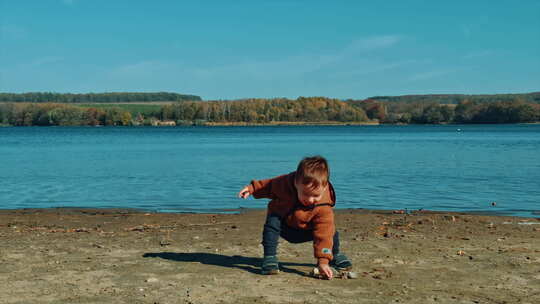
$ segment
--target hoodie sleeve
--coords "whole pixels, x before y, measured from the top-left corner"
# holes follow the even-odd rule
[[[253,197],[257,199],[262,198],[272,198],[272,179],[266,179],[262,180],[252,180],[248,188]]]
[[[282,175],[273,178],[261,180],[252,180],[248,188],[253,197],[257,199],[262,198],[266,198],[273,199],[277,197],[280,193],[284,191],[283,189],[286,185],[287,175]]]
[[[332,252],[333,242],[333,238],[335,231],[333,209],[329,206],[320,207],[318,214],[314,217],[313,222],[313,229],[314,242],[313,240],[314,254],[315,258],[317,258],[319,264],[328,264],[333,258]]]

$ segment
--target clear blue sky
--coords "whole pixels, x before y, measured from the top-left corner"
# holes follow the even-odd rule
[[[0,0],[0,92],[52,91],[57,92],[167,91],[200,95],[205,99],[229,99],[249,97],[273,97],[324,96],[340,98],[362,98],[379,95],[430,94],[437,93],[490,94],[540,91],[540,1],[339,1],[291,0],[207,1],[23,0]]]

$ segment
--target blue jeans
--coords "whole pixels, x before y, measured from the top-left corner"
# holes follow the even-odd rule
[[[263,231],[263,239],[262,244],[264,248],[264,256],[273,256],[277,255],[277,251],[278,241],[280,236],[291,243],[301,243],[311,241],[313,241],[313,230],[303,230],[290,227],[276,214],[268,214],[266,220]],[[334,256],[339,253],[339,233],[336,231],[333,237],[333,245],[332,252]]]

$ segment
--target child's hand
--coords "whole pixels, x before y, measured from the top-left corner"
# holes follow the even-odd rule
[[[320,264],[319,266],[318,264],[319,271],[322,275],[323,274],[326,278],[331,279],[333,278],[333,274],[332,270],[328,264]]]
[[[246,186],[238,193],[238,197],[240,198],[247,199],[251,194],[249,190],[248,186]]]

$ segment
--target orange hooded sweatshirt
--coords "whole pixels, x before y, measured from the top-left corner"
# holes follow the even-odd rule
[[[249,186],[249,190],[255,199],[263,198],[267,198],[271,199],[268,205],[268,213],[278,215],[285,221],[287,225],[293,228],[307,230],[313,230],[313,241],[314,255],[317,259],[319,264],[328,264],[333,258],[332,252],[333,238],[335,231],[333,207],[336,201],[334,189],[330,183],[322,197],[321,201],[314,205],[304,205],[298,199],[297,190],[294,184],[294,180],[296,172],[291,173],[268,179],[262,180],[253,180]]]

